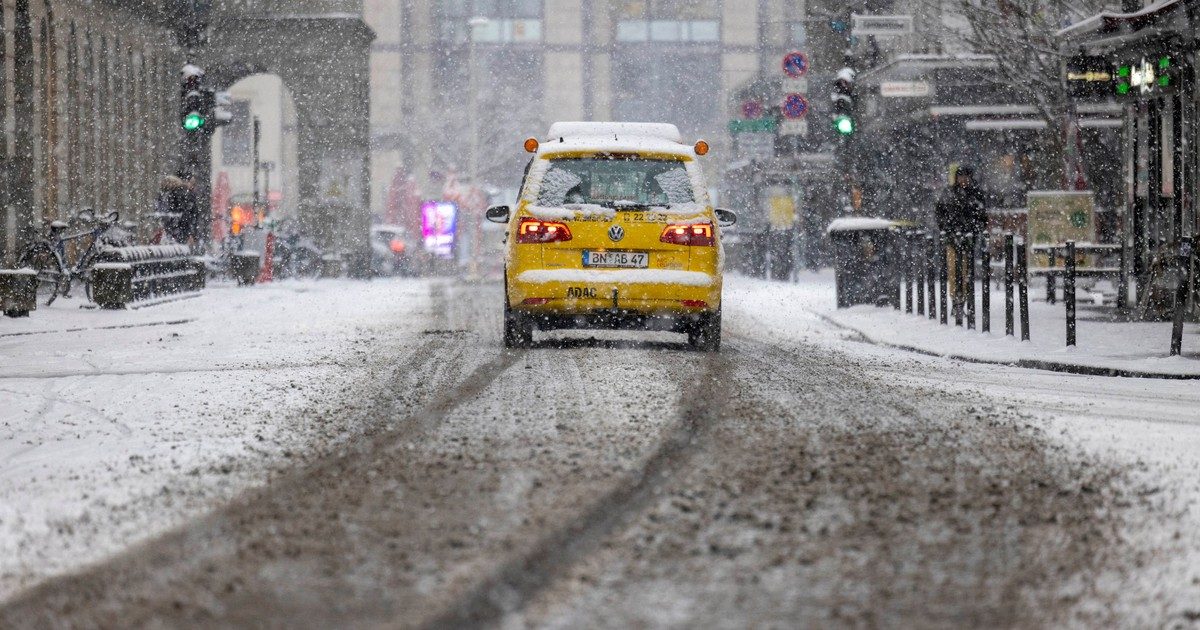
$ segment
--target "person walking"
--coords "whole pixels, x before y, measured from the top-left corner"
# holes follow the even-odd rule
[[[946,236],[947,278],[956,314],[962,307],[966,292],[965,283],[970,281],[969,265],[973,263],[975,255],[970,243],[976,243],[987,227],[986,196],[974,181],[974,171],[970,166],[962,165],[955,170],[952,184],[942,191],[935,206],[935,213],[938,227]],[[962,266],[961,278],[956,274]]]
[[[199,213],[193,178],[187,173],[181,172],[177,175],[169,175],[162,180],[159,195],[156,201],[155,213],[160,219],[163,230],[170,239],[179,244],[187,244],[191,241],[199,242],[199,237],[196,233],[199,222]]]

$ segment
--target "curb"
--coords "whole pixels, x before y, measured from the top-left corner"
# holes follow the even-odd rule
[[[955,354],[944,354],[918,347],[879,341],[866,334],[862,331],[838,321],[827,315],[816,311],[809,311],[824,321],[834,326],[858,335],[864,341],[872,345],[891,348],[928,356],[955,360],[969,363],[1006,366],[1091,376],[1173,380],[1200,380],[1200,374],[1175,374],[1090,366],[1052,361],[1031,359],[1022,359],[1014,361],[994,360]]]

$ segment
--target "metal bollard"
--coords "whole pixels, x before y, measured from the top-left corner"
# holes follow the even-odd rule
[[[1046,299],[1048,304],[1056,304],[1056,283],[1055,268],[1057,264],[1057,249],[1052,245],[1048,255],[1048,270],[1046,282]]]
[[[925,279],[926,275],[925,270],[928,264],[927,257],[928,252],[924,245],[924,241],[921,234],[917,235],[920,245],[921,254],[918,256],[914,253],[915,266],[914,271],[916,275],[916,300],[917,316],[925,316]]]
[[[963,243],[961,234],[955,234],[954,238],[953,245],[950,249],[952,253],[955,268],[953,282],[954,295],[953,296],[953,308],[955,321],[955,325],[959,327],[963,326],[964,322],[964,297],[965,293],[963,289],[964,281],[964,275],[962,249]]]
[[[928,317],[932,320],[936,319],[937,308],[936,297],[936,271],[937,267],[936,244],[936,239],[932,233],[926,237],[927,241],[926,246],[926,281],[928,289]]]
[[[1117,309],[1125,309],[1128,307],[1129,273],[1127,267],[1127,248],[1123,238],[1119,252],[1119,267],[1118,284],[1116,300],[1116,305]]]
[[[991,262],[990,242],[985,242],[981,255],[982,257],[981,263],[983,272],[983,278],[981,284],[981,319],[980,326],[981,332],[987,333],[990,332],[990,306]]]
[[[948,323],[948,306],[947,302],[948,294],[948,282],[947,253],[945,233],[943,232],[938,242],[937,249],[939,263],[939,296],[940,306],[939,317],[940,323],[944,325]]]
[[[968,267],[966,272],[967,276],[966,296],[967,304],[967,328],[972,331],[976,326],[976,298],[975,294],[976,278],[976,264],[975,254],[977,242],[977,238],[975,234],[971,234],[967,238],[965,245],[967,254],[966,256]]]
[[[1075,293],[1076,283],[1076,268],[1075,241],[1066,241],[1065,274],[1063,292],[1066,314],[1066,346],[1076,346],[1076,297]]]
[[[1180,247],[1177,255],[1179,268],[1179,280],[1176,290],[1170,352],[1171,356],[1181,355],[1182,350],[1182,339],[1184,319],[1187,304],[1189,288],[1188,280],[1193,252],[1193,245],[1192,238],[1186,236],[1181,238]]]
[[[1006,336],[1012,336],[1014,332],[1013,260],[1013,252],[1014,238],[1011,233],[1004,236],[1005,250],[1004,252],[1005,280],[1006,308],[1006,324],[1005,331]]]
[[[1030,337],[1028,282],[1028,264],[1026,243],[1023,238],[1017,245],[1016,259],[1018,274],[1019,301],[1021,340],[1028,341]]]
[[[903,272],[903,266],[900,251],[899,234],[892,234],[885,249],[886,254],[889,260],[887,283],[890,288],[887,296],[893,309],[899,311],[901,307],[902,294],[900,277]]]
[[[915,257],[912,245],[914,235],[910,232],[906,234],[903,258],[903,271],[905,299],[905,312],[910,315],[914,310],[913,299],[913,278]]]

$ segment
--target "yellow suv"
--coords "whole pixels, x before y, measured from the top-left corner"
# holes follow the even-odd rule
[[[693,348],[715,352],[720,347],[722,268],[721,229],[737,222],[734,213],[712,207],[697,158],[709,152],[707,143],[683,144],[677,127],[668,124],[566,122],[552,125],[545,140],[527,139],[525,149],[534,154],[523,180],[517,207],[495,206],[486,211],[489,221],[507,224],[505,247],[505,300],[504,338],[506,347],[529,347],[534,329],[592,328],[662,330],[686,333]]]

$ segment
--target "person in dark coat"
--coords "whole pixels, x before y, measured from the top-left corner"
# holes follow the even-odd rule
[[[163,180],[156,204],[156,214],[160,216],[165,233],[177,243],[186,244],[193,239],[199,243],[199,237],[196,233],[199,222],[199,209],[193,181],[189,174],[181,173],[180,175],[168,176]]]
[[[974,180],[974,170],[968,166],[959,166],[955,173],[954,184],[943,190],[936,204],[936,217],[939,229],[949,235],[978,235],[986,229],[987,220],[985,195],[982,189],[978,187]]]
[[[969,282],[969,267],[974,257],[974,252],[970,244],[980,242],[980,237],[987,227],[986,196],[983,190],[975,184],[973,168],[959,165],[954,175],[954,183],[941,193],[935,206],[935,214],[939,230],[946,234],[947,275],[950,295],[954,297],[955,311],[962,308],[965,285],[960,287],[956,273],[960,262],[964,265],[961,282]]]

